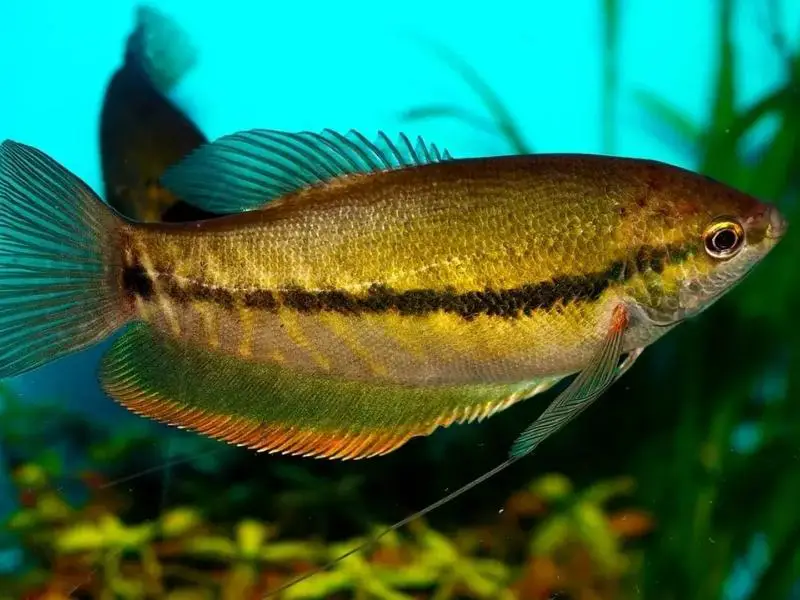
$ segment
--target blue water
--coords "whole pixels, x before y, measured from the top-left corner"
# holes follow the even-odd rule
[[[432,56],[420,39],[442,42],[476,68],[504,99],[536,151],[603,152],[653,158],[693,167],[692,156],[661,137],[637,100],[636,91],[647,90],[664,98],[701,124],[713,82],[718,7],[716,2],[621,0],[619,80],[614,146],[606,149],[602,143],[602,0],[470,2],[408,0],[404,3],[351,1],[279,3],[233,0],[220,3],[166,0],[152,4],[171,16],[187,31],[199,50],[199,62],[173,94],[211,138],[241,129],[263,127],[293,130],[323,128],[397,131],[421,135],[461,156],[509,152],[502,140],[451,121],[431,121],[407,127],[397,117],[403,110],[423,104],[452,104],[482,112],[480,101],[444,63]],[[1,0],[0,5],[0,136],[40,147],[99,190],[98,115],[107,79],[120,63],[124,41],[131,29],[135,2]],[[100,394],[93,371],[104,346],[60,361],[14,381],[20,392],[30,400],[53,395],[100,419],[135,419]],[[766,2],[741,1],[736,17],[735,40],[741,53],[736,83],[744,103],[777,83],[782,69],[770,41]],[[783,23],[800,23],[800,0],[782,0]],[[0,492],[0,514],[11,508]]]

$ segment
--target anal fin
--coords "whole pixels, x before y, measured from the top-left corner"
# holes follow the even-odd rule
[[[557,382],[556,378],[513,384],[466,385],[428,388],[349,381],[298,373],[279,366],[248,361],[216,351],[192,346],[166,336],[144,324],[135,324],[117,341],[103,360],[101,378],[107,393],[135,413],[234,444],[265,452],[342,459],[357,459],[386,454],[398,448],[414,437],[428,435],[437,428],[459,423],[480,420],[521,400],[546,390]]]
[[[327,570],[349,556],[369,547],[390,533],[450,502],[508,468],[528,454],[542,441],[563,427],[577,416],[605,391],[635,363],[644,349],[638,348],[629,353],[620,364],[623,336],[629,321],[626,307],[619,305],[614,311],[611,325],[600,348],[590,363],[523,434],[517,439],[508,457],[501,463],[436,501],[384,529],[379,533],[331,560],[326,564],[305,573],[271,591],[266,597],[271,597],[320,572]]]

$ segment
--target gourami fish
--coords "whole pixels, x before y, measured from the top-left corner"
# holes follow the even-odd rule
[[[160,184],[160,177],[167,168],[208,140],[196,125],[167,95],[196,62],[196,54],[186,34],[171,19],[151,7],[137,7],[135,28],[127,40],[123,64],[113,75],[106,89],[100,119],[100,149],[106,201],[121,213],[138,221],[192,221],[216,216],[180,200]]]
[[[653,161],[586,155],[542,155],[457,159],[418,138],[414,145],[404,135],[394,144],[382,133],[376,143],[353,131],[348,134],[255,130],[229,135],[199,148],[163,175],[166,188],[202,209],[227,216],[193,223],[136,223],[108,208],[83,182],[39,150],[6,140],[0,149],[0,377],[14,376],[94,343],[131,323],[102,360],[101,381],[106,393],[136,413],[259,451],[352,460],[385,454],[441,426],[484,419],[577,373],[572,382],[515,442],[505,463],[390,529],[432,510],[522,457],[584,410],[633,364],[642,351],[676,325],[708,307],[748,273],[777,244],[788,226],[778,209],[696,173]]]

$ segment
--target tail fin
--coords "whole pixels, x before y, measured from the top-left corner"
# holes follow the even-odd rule
[[[187,34],[171,18],[151,7],[138,5],[136,15],[136,26],[128,40],[126,48],[126,61],[135,63],[145,72],[155,87],[164,94],[170,91],[196,63],[196,51]]]
[[[122,220],[92,192],[86,184],[45,154],[33,148],[5,140],[0,146],[0,378],[15,376],[88,346],[108,336],[128,320],[111,260],[118,237],[117,232]]]

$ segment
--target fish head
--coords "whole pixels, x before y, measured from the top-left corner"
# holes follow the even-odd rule
[[[646,202],[636,204],[639,209],[637,231],[627,232],[640,244],[648,243],[662,249],[663,261],[657,272],[639,273],[638,304],[653,321],[663,324],[673,324],[698,314],[709,307],[742,280],[781,240],[788,228],[787,220],[777,207],[703,175],[664,165],[664,169],[656,168],[648,174]]]

